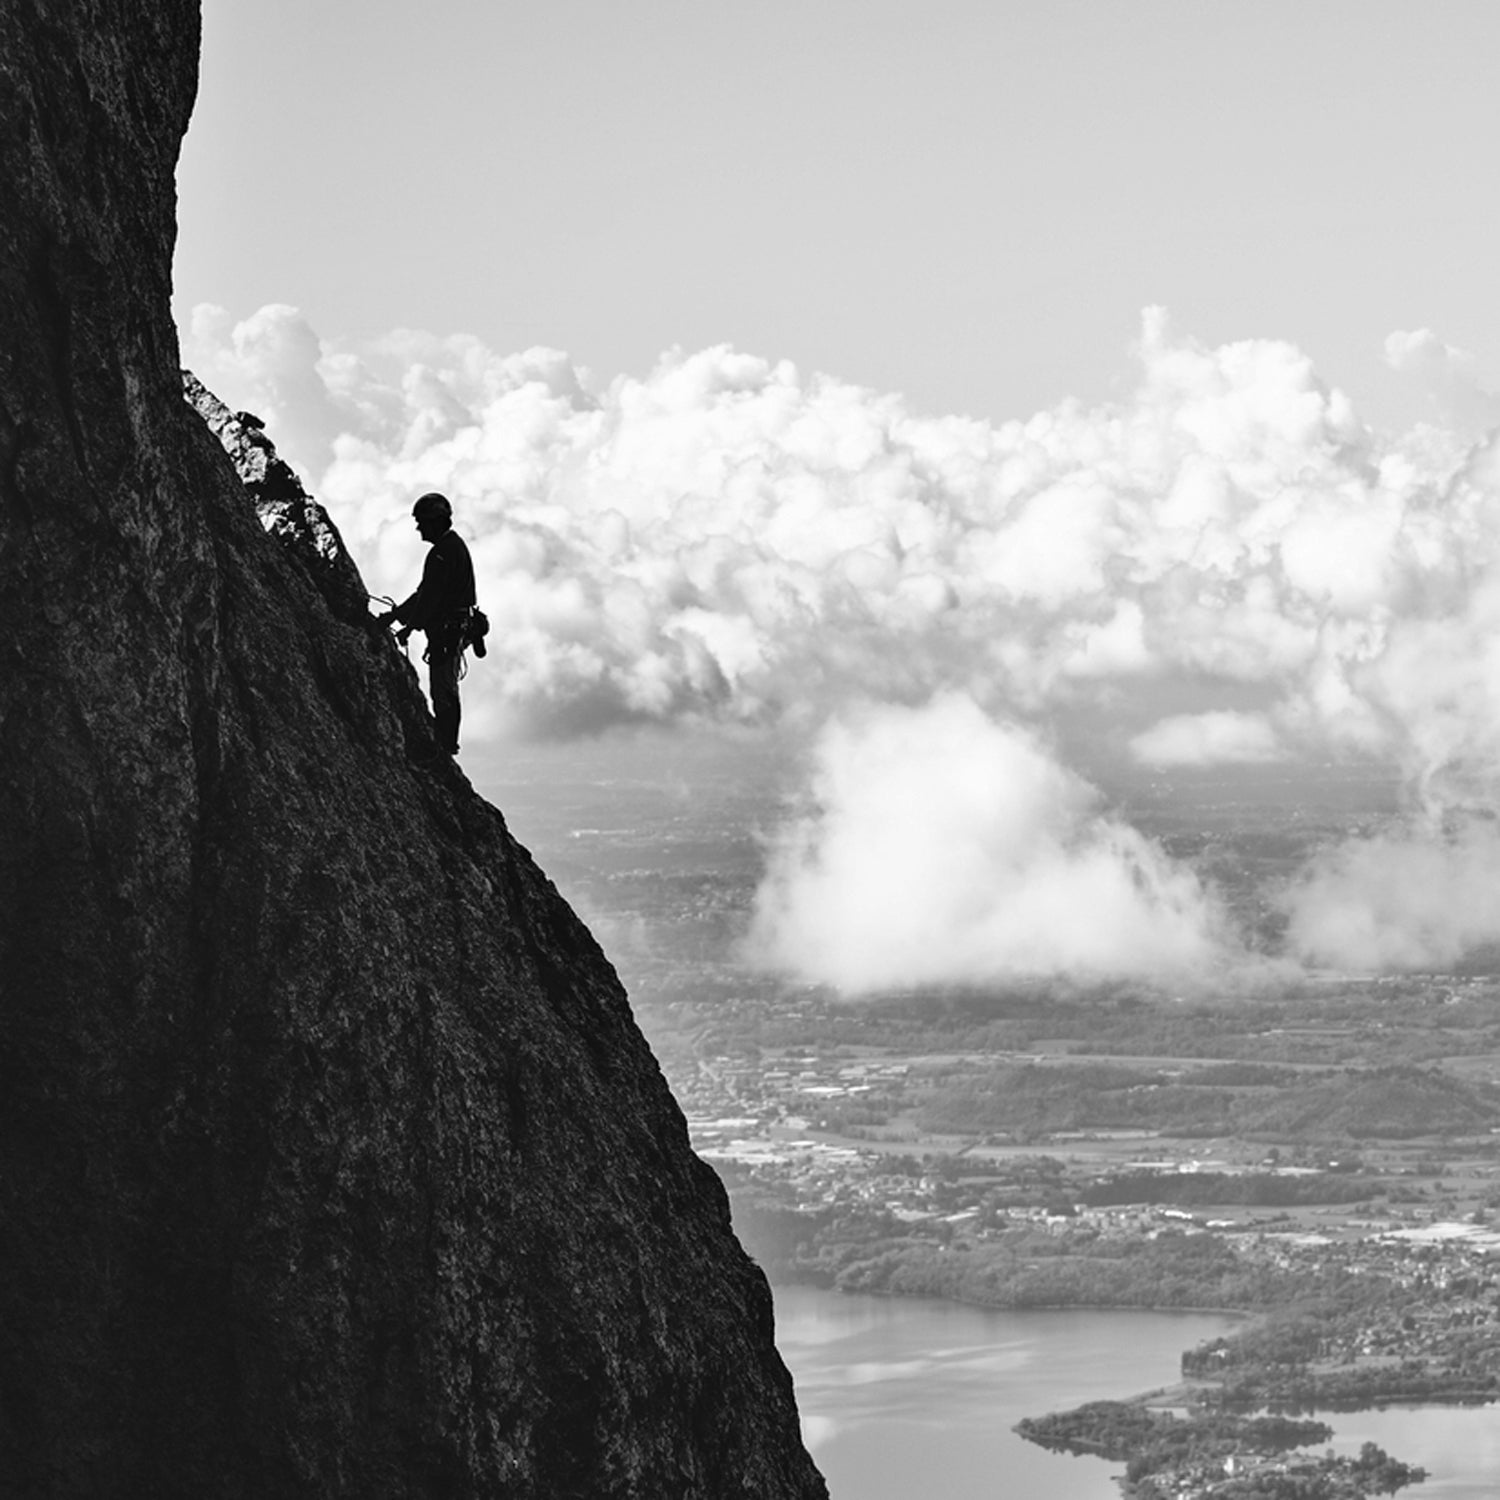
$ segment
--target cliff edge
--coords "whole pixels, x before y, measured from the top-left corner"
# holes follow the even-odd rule
[[[456,768],[414,771],[406,753],[431,733],[411,668],[366,622],[362,583],[320,510],[291,496],[252,496],[201,414],[184,401],[169,305],[176,155],[197,84],[197,0],[0,0],[0,978],[0,1490],[17,1496],[368,1497],[822,1497],[826,1489],[801,1444],[790,1380],[774,1348],[768,1286],[732,1236],[723,1190],[690,1150],[684,1125],[609,965],[579,921]]]

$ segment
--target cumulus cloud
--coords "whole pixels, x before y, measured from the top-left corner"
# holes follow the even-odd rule
[[[1227,764],[1263,763],[1284,758],[1287,753],[1274,728],[1263,715],[1229,711],[1212,711],[1204,713],[1166,717],[1129,741],[1129,751],[1138,762],[1157,768]]]
[[[500,718],[561,732],[628,720],[813,718],[859,698],[919,704],[936,691],[964,690],[993,710],[1044,718],[1055,706],[1159,677],[1265,686],[1279,701],[1275,722],[1294,739],[1333,753],[1426,754],[1400,681],[1422,653],[1477,645],[1473,600],[1495,558],[1494,456],[1420,438],[1408,447],[1374,436],[1291,344],[1252,340],[1211,349],[1176,335],[1157,309],[1143,318],[1138,386],[1129,401],[1092,410],[1069,404],[1005,425],[911,414],[900,399],[723,347],[666,357],[645,377],[621,376],[599,392],[556,350],[498,355],[474,339],[399,332],[359,344],[321,339],[293,308],[271,306],[238,323],[220,309],[198,308],[183,339],[187,358],[230,404],[254,409],[335,517],[376,593],[404,591],[422,559],[406,513],[412,496],[431,487],[451,493],[475,549],[497,649],[470,691]],[[1204,742],[1240,756],[1246,741],[1221,733]]]
[[[1439,420],[1446,425],[1457,426],[1470,436],[1500,423],[1500,396],[1482,386],[1474,354],[1447,344],[1430,329],[1425,329],[1393,332],[1385,339],[1384,352],[1387,365],[1413,382],[1425,392]]]
[[[1284,755],[1381,758],[1403,769],[1418,831],[1447,810],[1493,806],[1500,786],[1500,444],[1496,405],[1468,357],[1427,330],[1391,336],[1388,363],[1432,392],[1437,421],[1403,435],[1376,434],[1290,343],[1253,339],[1210,348],[1175,332],[1160,309],[1143,315],[1134,390],[1109,406],[1066,404],[1008,424],[913,414],[900,398],[724,347],[665,355],[654,369],[596,386],[556,350],[498,354],[476,339],[400,331],[365,342],[322,338],[295,309],[272,305],[242,319],[200,307],[183,335],[185,358],[230,405],[254,410],[333,515],[376,594],[406,593],[422,566],[409,503],[427,488],[450,493],[475,553],[483,601],[495,625],[490,656],[465,684],[469,733],[585,733],[628,721],[821,722],[862,701],[914,708],[959,694],[997,723],[1045,723],[1069,705],[1113,705],[1145,685],[1192,685],[1194,708],[1137,732],[1127,750],[1147,765],[1241,763]],[[1092,850],[1082,866],[1054,853],[1025,869],[1079,879],[1135,867],[1154,892],[1153,940],[1192,930],[1191,903],[1125,831],[1077,810],[1085,794],[1042,776],[1020,730],[997,730],[989,753],[1019,776],[1035,773],[1038,822],[982,803],[977,815],[1038,850],[1052,829],[1063,851]],[[824,900],[815,874],[866,844],[874,816],[851,790],[827,785],[825,815],[798,828],[800,866],[784,851],[765,916],[789,956],[812,952],[798,914],[820,910],[846,934],[857,925]],[[1368,877],[1370,910],[1387,911],[1374,866],[1356,846],[1303,888],[1294,940],[1304,954],[1332,953],[1329,913]],[[989,916],[960,921],[940,902],[927,908],[956,968],[1048,962]],[[1424,848],[1462,879],[1478,871],[1469,842],[1415,832],[1385,853]],[[823,778],[867,739],[842,719]],[[968,839],[973,864],[1000,879],[1011,866]]]
[[[1198,880],[1135,830],[1103,813],[1097,792],[1058,763],[1031,733],[987,717],[971,700],[952,694],[921,708],[877,707],[838,720],[821,735],[816,748],[812,811],[784,829],[771,850],[747,951],[757,962],[853,993],[896,987],[969,982],[1009,975],[1156,976],[1201,970],[1222,953],[1222,914]]]
[[[834,1418],[825,1415],[803,1414],[801,1421],[801,1427],[803,1442],[810,1452],[815,1452],[821,1447],[825,1446],[838,1434],[842,1425]]]
[[[1289,914],[1288,949],[1293,956],[1310,964],[1354,971],[1444,970],[1480,947],[1500,943],[1500,829],[1491,821],[1466,820],[1455,830],[1410,827],[1347,842],[1324,853],[1297,880],[1284,900]]]

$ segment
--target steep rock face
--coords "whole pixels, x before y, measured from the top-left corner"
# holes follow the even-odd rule
[[[286,544],[286,554],[323,596],[330,610],[346,624],[367,625],[369,598],[362,579],[327,512],[305,490],[289,465],[279,457],[259,418],[248,412],[234,413],[187,370],[183,374],[184,397],[219,440],[244,485],[264,528]]]
[[[825,1488],[800,1444],[790,1382],[774,1350],[766,1283],[733,1239],[718,1181],[699,1161],[611,968],[569,909],[457,769],[413,770],[407,752],[430,741],[430,722],[409,665],[366,625],[362,585],[321,511],[273,485],[252,499],[204,418],[183,400],[168,306],[175,160],[196,84],[197,0],[0,0],[0,859],[0,1490],[20,1496],[818,1497]],[[220,422],[232,449],[248,428]]]

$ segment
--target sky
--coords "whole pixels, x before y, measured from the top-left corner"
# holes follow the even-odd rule
[[[756,961],[849,993],[1031,973],[1149,978],[1284,966],[1439,968],[1500,937],[1485,894],[1500,878],[1500,313],[1490,292],[1500,233],[1489,169],[1500,116],[1491,76],[1500,12],[1489,4],[1073,3],[451,4],[440,9],[379,0],[245,6],[206,0],[203,81],[181,168],[176,306],[186,362],[229,404],[253,410],[337,522],[374,593],[405,594],[423,559],[407,510],[423,489],[448,492],[474,551],[494,650],[465,686],[466,746],[597,737],[632,727],[787,734],[801,791],[771,831],[746,949]],[[1216,890],[1130,825],[1090,779],[1100,755],[1151,774],[1302,764],[1388,765],[1402,781],[1401,816],[1323,851],[1286,886],[1284,950],[1251,954]]]
[[[1500,376],[1500,300],[1490,294],[1500,243],[1493,142],[1500,138],[1499,11],[1485,0],[1254,0],[764,0],[752,6],[716,0],[451,1],[440,8],[402,0],[270,0],[255,7],[205,0],[202,89],[182,161],[178,306],[215,302],[242,316],[271,301],[294,304],[326,335],[367,338],[397,327],[476,335],[496,350],[557,347],[600,379],[645,372],[664,350],[721,344],[905,397],[918,413],[1020,419],[1064,399],[1103,400],[1124,376],[1141,309],[1163,304],[1180,326],[1211,345],[1242,338],[1291,339],[1365,406],[1397,410],[1381,351],[1390,331],[1428,327]]]

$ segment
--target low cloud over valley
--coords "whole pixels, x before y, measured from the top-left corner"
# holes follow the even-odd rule
[[[474,549],[494,650],[465,686],[470,736],[575,736],[630,723],[791,727],[811,745],[807,805],[770,840],[752,942],[761,959],[848,990],[1022,973],[1161,975],[1247,961],[1214,892],[1112,812],[1059,750],[1058,719],[1087,710],[1115,756],[1152,773],[1285,762],[1386,762],[1404,778],[1405,821],[1326,851],[1284,891],[1288,953],[1309,964],[1408,968],[1447,964],[1500,935],[1484,899],[1500,869],[1500,847],[1489,823],[1500,760],[1500,400],[1479,385],[1469,359],[1425,329],[1388,338],[1387,363],[1430,397],[1430,421],[1402,434],[1376,432],[1294,345],[1263,339],[1208,348],[1174,331],[1160,309],[1144,313],[1130,394],[1102,407],[1070,403],[1006,424],[912,412],[901,399],[724,347],[666,355],[650,373],[597,384],[554,350],[500,355],[474,339],[403,332],[363,343],[322,339],[294,309],[270,305],[244,320],[201,306],[184,332],[184,361],[229,404],[254,410],[336,520],[375,592],[404,593],[422,562],[408,507],[425,488],[447,491]]]

